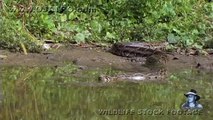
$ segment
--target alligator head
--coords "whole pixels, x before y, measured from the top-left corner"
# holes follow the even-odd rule
[[[99,80],[106,83],[107,82],[111,82],[126,81],[134,82],[137,81],[146,81],[161,80],[166,77],[167,73],[167,70],[166,69],[162,69],[157,72],[144,73],[140,73],[126,74],[121,74],[113,76],[105,75],[100,75]]]

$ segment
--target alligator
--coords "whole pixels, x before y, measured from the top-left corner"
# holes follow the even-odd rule
[[[166,77],[166,69],[164,68],[164,62],[165,64],[168,60],[168,57],[166,53],[164,52],[166,45],[166,43],[160,44],[152,44],[144,42],[130,42],[128,43],[117,43],[112,46],[110,50],[111,53],[120,56],[130,58],[131,62],[133,60],[135,61],[144,63],[148,67],[156,69],[157,67],[155,66],[157,66],[161,69],[157,72],[143,73],[136,73],[124,74],[114,75],[116,76],[101,75],[99,78],[100,81],[105,82],[124,81],[133,81],[131,82],[140,81],[147,81],[160,80]],[[162,64],[163,64],[163,66],[158,66]]]
[[[154,44],[143,42],[128,42],[126,43],[115,43],[111,48],[109,52],[111,52],[113,54],[124,57],[130,58],[131,61],[141,62],[147,64],[166,63],[168,61],[168,57],[166,53],[164,52],[166,47],[167,43],[162,43]]]
[[[146,73],[142,73],[126,74],[120,74],[113,76],[105,75],[101,75],[99,78],[100,81],[105,83],[110,82],[126,81],[134,82],[145,81],[156,81],[163,80],[167,74],[167,73],[166,69],[161,69],[161,70],[157,72],[148,73],[144,74]]]

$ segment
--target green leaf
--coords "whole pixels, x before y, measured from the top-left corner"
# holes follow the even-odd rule
[[[173,28],[173,31],[177,33],[179,35],[181,35],[181,31],[175,28]]]
[[[61,22],[63,22],[67,21],[67,16],[65,15],[61,15]]]
[[[192,39],[187,36],[183,36],[182,38],[183,44],[184,42],[186,46],[190,46],[194,43],[193,39]]]
[[[196,34],[195,35],[199,34],[198,30],[196,29],[195,28],[192,32],[192,34]]]
[[[110,39],[114,39],[115,37],[112,33],[108,32],[106,33],[106,37]]]
[[[168,34],[167,38],[168,42],[173,44],[177,43],[180,38],[179,36],[175,36],[175,35],[171,33],[169,34]]]
[[[85,38],[90,38],[88,37],[92,34],[87,30],[83,31],[82,34],[84,34]]]
[[[79,43],[83,42],[84,44],[85,40],[85,35],[82,33],[77,33],[74,38],[75,39],[77,43]]]
[[[91,27],[93,31],[100,33],[102,29],[102,27],[99,23],[98,21],[92,21],[91,23]]]
[[[68,17],[71,21],[72,20],[76,18],[77,17],[75,13],[73,12],[71,12]]]

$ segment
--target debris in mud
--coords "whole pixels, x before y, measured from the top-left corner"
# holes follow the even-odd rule
[[[200,54],[199,50],[198,50],[194,48],[183,49],[181,48],[177,48],[176,52],[182,55],[189,55],[187,56],[192,55],[199,55]]]
[[[8,57],[5,55],[0,55],[0,59],[6,59]]]
[[[213,54],[213,49],[206,49],[205,51],[209,54],[211,54],[209,55]]]
[[[197,63],[196,68],[202,70],[209,71],[213,71],[213,63],[209,63],[203,64]]]
[[[175,56],[171,59],[174,60],[178,60],[179,58]]]

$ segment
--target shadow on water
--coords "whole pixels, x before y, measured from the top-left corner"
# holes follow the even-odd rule
[[[73,65],[66,65],[68,66],[55,68],[56,67],[7,67],[1,68],[2,73],[1,78],[2,82],[1,87],[3,87],[3,94],[4,98],[2,101],[0,111],[0,120],[17,120],[15,119],[31,120],[55,119],[59,120],[90,119],[94,120],[105,119],[121,119],[125,120],[134,119],[210,119],[213,117],[213,103],[212,99],[213,85],[212,79],[213,75],[208,73],[199,73],[194,70],[185,70],[178,73],[174,73],[170,74],[164,83],[158,82],[145,82],[133,83],[129,82],[109,83],[106,84],[98,82],[98,76],[101,74],[105,74],[112,75],[121,72],[109,69],[80,70]],[[199,102],[205,107],[199,114],[184,114],[179,115],[170,111],[178,111],[180,107],[185,101],[184,93],[188,92],[191,88],[196,89],[201,98]],[[155,112],[160,109],[162,113]]]

